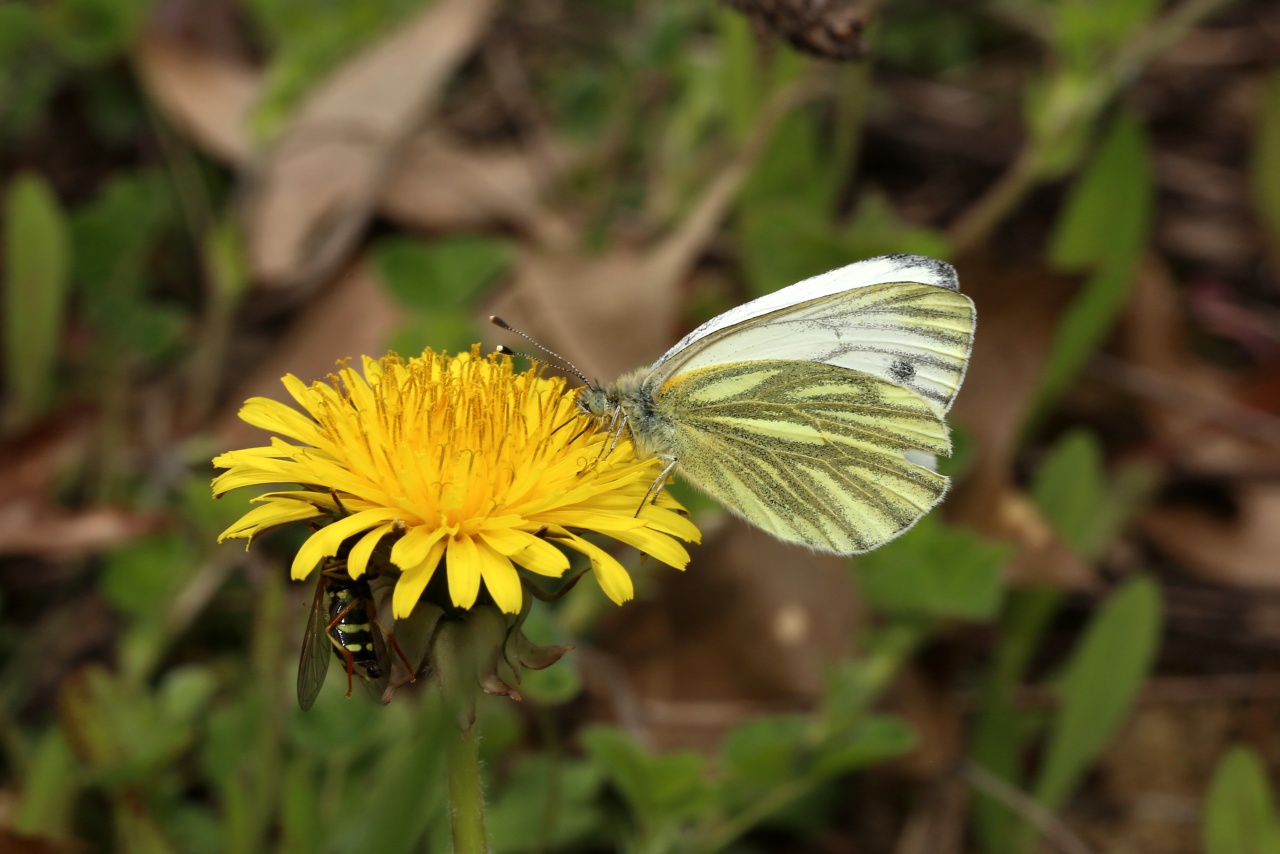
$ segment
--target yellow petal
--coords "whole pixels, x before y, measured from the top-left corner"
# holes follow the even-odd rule
[[[519,613],[523,603],[523,592],[519,576],[510,559],[484,543],[480,542],[475,544],[480,574],[489,593],[501,611],[512,614]]]
[[[569,567],[569,561],[559,549],[542,539],[524,531],[492,531],[485,529],[481,534],[483,541],[500,553],[510,558],[517,564],[535,573],[552,577],[560,577]]]
[[[365,573],[371,555],[384,536],[390,533],[395,527],[394,522],[389,522],[375,528],[363,536],[359,540],[352,548],[348,556],[348,572],[352,578],[359,578]]]
[[[354,514],[331,523],[313,534],[303,545],[295,556],[291,570],[291,576],[296,580],[306,578],[318,563],[325,558],[336,555],[343,542],[358,532],[395,518],[395,510],[380,508]]]
[[[618,605],[634,598],[634,586],[629,575],[623,566],[610,555],[588,541],[566,532],[564,536],[556,535],[552,538],[587,556],[591,562],[593,573],[605,594]]]
[[[288,523],[313,519],[322,516],[322,512],[313,506],[300,502],[281,502],[273,501],[262,506],[256,507],[248,512],[218,536],[219,543],[230,538],[252,538],[262,531]]]
[[[481,578],[481,561],[476,543],[468,535],[449,539],[446,561],[447,565],[450,597],[455,607],[468,609],[475,603],[479,590]]]
[[[391,553],[391,562],[404,570],[421,564],[432,550],[436,542],[451,532],[444,528],[428,528],[424,526],[418,526],[410,529],[405,535],[393,545]]]
[[[408,617],[432,578],[445,552],[447,540],[438,538],[430,547],[421,562],[405,571],[397,582],[393,594],[393,618],[403,619]]]

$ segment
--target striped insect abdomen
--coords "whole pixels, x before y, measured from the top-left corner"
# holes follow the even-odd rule
[[[344,649],[351,655],[352,663],[367,679],[378,680],[382,675],[382,667],[379,661],[367,603],[371,595],[367,583],[355,582],[349,585],[330,579],[329,621],[332,625],[330,632],[334,655],[345,663]]]

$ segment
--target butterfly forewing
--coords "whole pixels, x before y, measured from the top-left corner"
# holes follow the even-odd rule
[[[671,449],[682,475],[736,512],[779,538],[819,550],[847,554],[868,551],[902,533],[944,496],[948,479],[903,457],[907,449],[946,455],[951,450],[946,427],[932,406],[912,391],[871,374],[814,362],[760,360],[719,365],[681,374],[663,386],[656,400],[660,416],[674,413]]]
[[[972,345],[975,313],[970,299],[947,287],[911,281],[849,286],[830,293],[830,282],[821,296],[805,298],[814,289],[808,280],[725,313],[692,333],[655,364],[651,380],[657,386],[675,375],[701,368],[751,359],[790,359],[818,362],[867,373],[920,395],[940,416],[950,408],[965,372]],[[861,266],[856,264],[817,278],[837,277]],[[725,319],[741,318],[726,324]]]

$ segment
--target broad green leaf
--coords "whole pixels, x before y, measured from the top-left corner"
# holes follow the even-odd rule
[[[14,788],[19,800],[16,812],[12,819],[12,829],[24,835],[70,838],[75,834],[72,812],[80,785],[79,763],[62,731],[54,726],[45,730],[36,745],[19,786]]]
[[[1203,841],[1205,854],[1280,854],[1280,819],[1277,814],[1273,792],[1267,778],[1267,769],[1255,752],[1243,746],[1234,746],[1217,766],[1206,796],[1203,812]]]
[[[837,261],[830,266],[839,266],[851,258],[858,259],[890,254],[908,253],[944,258],[949,254],[949,245],[945,236],[936,230],[912,225],[901,218],[884,195],[876,191],[862,194],[853,218],[839,238],[843,261]]]
[[[1253,200],[1258,215],[1266,229],[1274,251],[1280,254],[1280,73],[1275,73],[1266,81],[1260,106],[1252,153],[1251,173]]]
[[[508,242],[485,237],[463,236],[425,242],[403,238],[388,239],[380,243],[374,250],[375,266],[389,291],[405,305],[428,313],[465,306],[509,266],[512,256]]]
[[[855,564],[855,573],[861,593],[877,608],[895,614],[981,621],[993,619],[1000,606],[1004,591],[1000,573],[1012,553],[1012,546],[989,541],[965,529],[947,527],[932,516],[927,516],[908,532],[885,546],[859,558]]]
[[[822,777],[842,774],[862,769],[900,757],[914,749],[918,743],[912,728],[896,717],[879,715],[868,717],[850,730],[822,743],[808,772]]]
[[[1127,304],[1135,275],[1135,268],[1120,266],[1104,266],[1092,274],[1068,309],[1058,328],[1050,356],[1038,389],[1033,421],[1038,421],[1067,389],[1091,357],[1104,342],[1116,319]]]
[[[1151,226],[1153,203],[1152,171],[1148,144],[1138,120],[1128,113],[1122,113],[1115,120],[1092,159],[1072,188],[1062,215],[1055,230],[1049,252],[1050,261],[1061,270],[1076,270],[1103,267],[1132,269],[1146,247]]]
[[[580,735],[581,744],[592,760],[601,765],[633,810],[642,826],[650,832],[673,825],[699,813],[708,801],[710,790],[704,779],[705,758],[691,751],[658,755],[649,754],[622,732],[606,726],[591,726]]]
[[[164,606],[177,588],[195,568],[195,557],[188,538],[177,533],[154,535],[131,543],[109,554],[100,581],[101,590],[108,602],[120,612],[141,618],[163,614]]]
[[[759,58],[750,24],[744,15],[723,8],[717,16],[722,80],[721,90],[730,129],[736,139],[740,140],[746,137],[753,123],[762,95],[757,65]]]
[[[603,782],[600,769],[592,763],[564,759],[548,753],[535,756],[518,764],[486,811],[485,821],[490,848],[497,854],[522,854],[528,852],[574,850],[586,839],[603,831],[606,826],[606,815],[598,799]]]
[[[176,222],[169,183],[157,172],[140,172],[112,179],[94,201],[77,211],[73,219],[74,276],[87,321],[96,334],[96,350],[90,355],[94,369],[109,374],[129,364],[136,356],[150,361],[172,353],[180,344],[185,318],[179,309],[148,299],[148,267],[167,228]]]
[[[1092,274],[1072,304],[1058,330],[1041,385],[1033,421],[1038,420],[1068,386],[1093,353],[1101,346],[1128,301],[1138,264],[1146,250],[1151,228],[1154,193],[1149,147],[1138,120],[1124,112],[1116,118],[1094,156],[1073,187],[1053,237],[1049,252],[1050,262],[1064,271],[1088,271]]]
[[[15,177],[6,196],[4,215],[4,309],[5,383],[8,399],[8,427],[19,426],[38,416],[51,402],[68,291],[70,264],[70,242],[67,222],[49,185],[42,177],[30,173]]]
[[[737,726],[727,736],[722,747],[726,778],[736,782],[740,781],[760,785],[776,784],[795,774],[797,770],[796,762],[810,731],[810,722],[805,718],[794,716],[759,718]]]
[[[393,746],[383,745],[388,751],[364,776],[349,778],[344,808],[357,816],[376,816],[375,820],[340,823],[333,849],[342,852],[410,851],[424,850],[421,842],[433,822],[447,820],[447,797],[444,775],[444,738],[460,738],[459,732],[451,726],[451,716],[441,714],[422,716],[420,709],[418,725],[411,730],[400,732]]]
[[[1124,583],[1097,611],[1071,657],[1058,687],[1062,702],[1050,732],[1043,764],[1034,789],[1037,800],[1054,811],[1064,805],[1083,779],[1086,772],[1126,720],[1153,665],[1162,629],[1161,594],[1155,581],[1140,576]]]
[[[1100,548],[1097,533],[1099,515],[1103,510],[1107,497],[1101,445],[1091,433],[1077,431],[1069,434],[1056,444],[1037,472],[1031,488],[1031,497],[1058,534],[1068,545],[1084,556],[1093,556]]]

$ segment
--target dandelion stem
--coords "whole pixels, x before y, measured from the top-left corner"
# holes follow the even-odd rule
[[[487,854],[488,850],[485,831],[483,809],[483,798],[478,747],[478,734],[474,727],[456,739],[451,736],[447,737],[447,770],[450,799],[453,848],[454,854]]]

